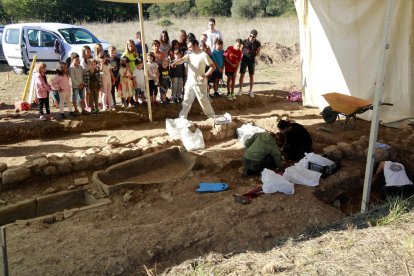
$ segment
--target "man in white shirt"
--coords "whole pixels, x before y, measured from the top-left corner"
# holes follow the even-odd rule
[[[198,40],[192,39],[188,41],[187,45],[189,52],[183,57],[173,62],[170,66],[174,67],[179,64],[186,62],[188,63],[188,69],[187,80],[185,86],[185,90],[184,99],[182,103],[182,109],[179,115],[180,118],[186,118],[190,110],[196,96],[205,115],[211,118],[215,114],[208,97],[207,86],[207,80],[215,69],[214,63],[208,55],[199,48]],[[206,73],[205,69],[208,65],[209,67]]]
[[[209,49],[214,49],[214,44],[216,39],[219,38],[224,41],[223,37],[220,31],[216,29],[215,28],[216,22],[214,18],[210,18],[208,22],[208,25],[209,29],[202,33],[207,35],[207,39],[206,44],[211,48]]]

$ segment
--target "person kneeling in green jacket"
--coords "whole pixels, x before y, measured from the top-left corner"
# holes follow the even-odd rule
[[[245,142],[246,151],[243,158],[243,164],[244,168],[243,172],[243,176],[249,176],[249,175],[261,173],[265,168],[270,169],[274,169],[278,170],[282,168],[282,156],[280,148],[284,146],[285,140],[283,133],[275,133],[263,132],[261,133],[257,133],[255,134]]]

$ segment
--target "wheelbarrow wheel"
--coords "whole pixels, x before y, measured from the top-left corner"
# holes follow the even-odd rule
[[[326,106],[321,113],[322,116],[326,123],[332,123],[336,121],[338,114],[338,112],[334,111],[330,106]]]

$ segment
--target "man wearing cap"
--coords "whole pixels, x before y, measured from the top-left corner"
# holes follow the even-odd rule
[[[208,97],[207,86],[207,80],[215,69],[214,63],[208,55],[199,48],[198,40],[192,39],[188,41],[187,46],[189,51],[184,57],[180,58],[172,63],[171,66],[174,67],[185,62],[188,62],[188,69],[187,80],[185,86],[185,90],[184,99],[182,103],[182,109],[179,114],[179,118],[186,118],[191,108],[193,102],[196,96],[204,113],[204,114],[210,118],[214,117],[215,114]],[[207,66],[209,69],[205,71]]]
[[[224,41],[221,33],[219,30],[215,29],[216,22],[214,18],[210,18],[208,22],[208,27],[209,29],[207,31],[203,32],[207,37],[206,45],[210,47],[210,49],[214,49],[214,47],[216,39],[220,39]]]
[[[254,28],[250,33],[249,38],[243,41],[243,55],[240,66],[239,92],[238,95],[242,95],[242,89],[244,77],[247,68],[249,72],[250,86],[248,93],[250,97],[254,97],[253,91],[253,87],[255,67],[255,60],[256,56],[260,54],[261,44],[257,39],[258,32]]]

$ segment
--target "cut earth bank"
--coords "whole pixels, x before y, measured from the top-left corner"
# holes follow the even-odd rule
[[[245,95],[231,102],[223,98],[214,99],[213,106],[218,114],[229,112],[234,118],[234,123],[228,126],[214,126],[200,114],[198,104],[194,105],[190,118],[201,129],[206,140],[206,149],[195,152],[197,160],[193,170],[184,178],[157,185],[121,190],[110,196],[112,204],[80,212],[54,215],[58,222],[50,224],[39,221],[21,221],[7,228],[10,272],[17,275],[97,274],[143,274],[144,266],[162,271],[172,265],[212,252],[231,254],[248,250],[261,251],[274,247],[283,239],[301,234],[307,228],[323,226],[342,219],[344,213],[333,207],[333,203],[347,213],[357,212],[355,207],[359,207],[365,160],[369,123],[358,119],[355,128],[342,131],[338,124],[328,125],[324,124],[316,109],[303,108],[300,104],[286,102],[287,91],[299,83],[297,63],[284,62],[276,65],[260,65],[257,76],[257,95],[252,99]],[[169,140],[165,132],[165,118],[177,116],[180,107],[171,105],[166,109],[156,107],[154,113],[155,123],[146,123],[146,111],[121,111],[117,113],[107,113],[99,117],[80,117],[71,121],[38,122],[35,113],[0,121],[1,127],[6,127],[12,133],[21,133],[23,142],[15,143],[4,140],[0,149],[1,161],[9,167],[26,167],[31,176],[19,182],[2,185],[0,199],[9,204],[36,197],[46,193],[64,191],[68,189],[85,189],[99,198],[104,196],[101,190],[92,184],[74,186],[75,179],[90,178],[93,172],[116,162],[171,146],[180,143]],[[232,194],[241,194],[261,184],[259,177],[244,179],[240,177],[241,159],[244,150],[233,135],[236,127],[249,121],[274,132],[277,118],[287,116],[307,126],[315,143],[315,153],[326,151],[342,156],[342,169],[324,180],[315,188],[295,185],[295,194],[290,196],[281,194],[263,195],[244,206],[234,202]],[[392,151],[380,153],[381,159],[392,154],[406,164],[413,164],[413,130],[409,127],[398,130],[380,127],[379,140],[392,145]],[[230,185],[229,191],[213,194],[195,194],[198,182],[224,182]],[[160,173],[172,175],[177,172],[168,169],[168,164],[160,164]],[[106,145],[107,136],[119,137],[120,144]],[[74,169],[79,160],[86,160],[82,169]],[[32,130],[43,129],[33,136],[27,128],[36,125]],[[332,132],[321,132],[317,128],[322,126],[330,128]],[[413,177],[413,169],[411,165],[407,167],[408,176]]]

